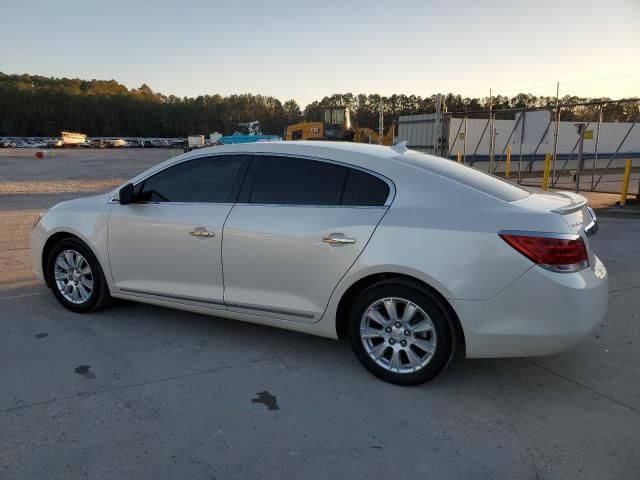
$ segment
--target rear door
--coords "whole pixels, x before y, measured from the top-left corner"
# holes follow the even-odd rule
[[[223,254],[225,286],[224,299],[229,310],[304,322],[315,322],[322,316],[332,291],[363,250],[385,212],[392,197],[392,185],[386,180],[372,173],[326,161],[282,156],[254,155],[238,201],[229,215],[224,230]]]
[[[198,302],[224,309],[221,251],[223,224],[233,205],[246,165],[245,156],[225,155],[191,159],[170,167],[141,181],[134,187],[135,202],[127,205],[115,204],[110,213],[108,228],[108,243],[109,261],[114,283],[119,291],[131,295],[160,297],[177,302]]]

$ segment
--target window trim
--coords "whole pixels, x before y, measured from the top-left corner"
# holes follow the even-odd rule
[[[231,206],[235,205],[245,180],[248,171],[251,164],[251,159],[246,152],[240,153],[239,152],[227,153],[220,152],[220,153],[191,156],[166,166],[165,168],[152,172],[140,179],[133,185],[134,189],[139,185],[144,183],[150,178],[180,165],[188,162],[206,158],[225,156],[238,156],[243,157],[241,163],[240,167],[235,177],[230,195],[233,201],[217,202],[179,202],[171,201],[163,202],[145,201],[133,202],[132,205],[214,205]]]
[[[136,202],[131,205],[228,205],[286,207],[344,208],[369,209],[389,208],[395,199],[396,193],[395,183],[387,177],[375,171],[360,166],[331,159],[307,155],[278,152],[255,152],[246,151],[242,152],[209,152],[187,157],[168,165],[161,169],[152,171],[137,180],[134,187],[151,177],[168,169],[183,163],[201,158],[223,156],[242,156],[246,157],[241,168],[241,173],[238,178],[238,184],[235,194],[235,201],[219,203],[201,202]],[[339,165],[348,168],[356,169],[374,176],[385,182],[389,187],[389,192],[386,202],[382,205],[367,206],[349,205],[320,205],[298,204],[260,204],[243,202],[239,201],[245,183],[250,176],[254,156],[272,156],[307,159]],[[108,199],[108,203],[119,203],[116,197]]]
[[[250,206],[291,207],[337,208],[376,209],[385,208],[389,208],[395,198],[396,190],[395,185],[392,180],[383,175],[369,169],[355,165],[330,159],[316,157],[312,156],[277,152],[250,152],[245,154],[249,157],[249,166],[246,171],[244,179],[236,197],[236,201],[235,205]],[[312,204],[252,203],[248,202],[248,196],[252,190],[255,172],[254,163],[254,156],[294,158],[315,161],[332,164],[352,169],[358,170],[371,175],[385,182],[389,188],[389,192],[386,200],[383,205],[336,205]]]

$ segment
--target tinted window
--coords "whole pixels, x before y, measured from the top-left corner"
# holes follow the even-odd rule
[[[377,177],[359,170],[349,169],[343,196],[342,204],[356,206],[380,206],[384,205],[389,195],[390,188],[387,183]]]
[[[243,156],[215,156],[190,160],[168,168],[152,176],[139,185],[136,196],[138,201],[166,202],[179,202],[224,203],[236,201],[233,197],[235,186],[235,181],[243,161]]]
[[[339,205],[346,175],[347,168],[329,163],[304,159],[285,157],[255,156],[253,181],[248,200],[249,203],[266,204],[323,205]]]

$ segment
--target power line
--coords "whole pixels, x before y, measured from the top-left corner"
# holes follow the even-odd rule
[[[512,88],[508,89],[490,87],[496,92],[507,92],[518,91],[522,92],[526,90],[530,90],[546,88],[555,88],[557,84],[551,84],[547,85],[541,85],[525,87]],[[488,94],[488,89],[480,92],[469,93],[468,96],[475,95]]]
[[[570,85],[600,81],[605,80],[610,80],[623,78],[634,77],[640,77],[640,73],[635,73],[633,74],[628,74],[617,76],[603,77],[599,78],[582,80],[578,81],[570,82],[560,82],[562,86],[563,85]]]
[[[560,82],[560,86],[561,88],[568,85],[575,85],[587,83],[633,77],[640,77],[640,73],[631,73],[633,74],[628,74],[605,77],[593,78],[570,82]],[[536,90],[550,88],[555,88],[557,84],[552,84],[540,85],[512,88],[498,88],[490,87],[495,92],[493,96],[506,92],[516,92],[524,93],[530,90]],[[479,95],[488,95],[488,89],[485,90],[466,94],[465,96],[469,97]],[[614,86],[620,86],[626,84],[616,84],[612,85],[608,85],[605,87]]]
[[[617,90],[627,87],[636,87],[635,89],[637,94],[640,95],[640,83],[615,83],[613,84],[608,84],[605,86],[596,87],[598,86],[587,86],[582,88],[571,89],[574,90],[570,93],[574,95],[578,93],[582,94],[595,92],[598,93],[602,93],[613,88]]]

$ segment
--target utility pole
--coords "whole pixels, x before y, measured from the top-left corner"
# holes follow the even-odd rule
[[[517,181],[519,185],[522,180],[522,173],[521,166],[522,168],[523,148],[523,143],[524,141],[525,129],[526,111],[523,107],[520,112],[522,120],[521,125],[520,140],[519,151],[518,170]]]
[[[441,141],[441,95],[437,94],[436,98],[435,111],[434,133],[432,136],[432,140],[434,151],[433,150],[434,155],[445,156],[442,154]]]
[[[463,147],[463,162],[466,166],[466,157],[467,135],[467,125],[468,105],[469,104],[465,105],[464,120],[463,119],[464,124],[464,128]]]
[[[556,97],[555,117],[554,140],[552,166],[552,186],[555,185],[555,181],[556,179],[555,175],[556,171],[557,149],[559,132],[560,119],[559,96],[559,82],[557,82]]]
[[[583,158],[583,147],[584,135],[586,124],[580,123],[581,124],[576,124],[577,130],[578,135],[580,136],[579,141],[579,147],[578,156],[576,177],[575,181],[576,185],[576,193],[579,193],[580,187],[580,179],[582,170]]]
[[[384,129],[384,103],[381,99],[380,104],[379,126],[378,140],[380,140],[378,142],[381,146],[382,144]]]
[[[489,166],[489,173],[491,173],[495,170],[494,165],[494,149],[495,131],[495,127],[492,110],[492,90],[490,87],[489,106],[489,141],[490,139],[489,152],[490,161]]]

